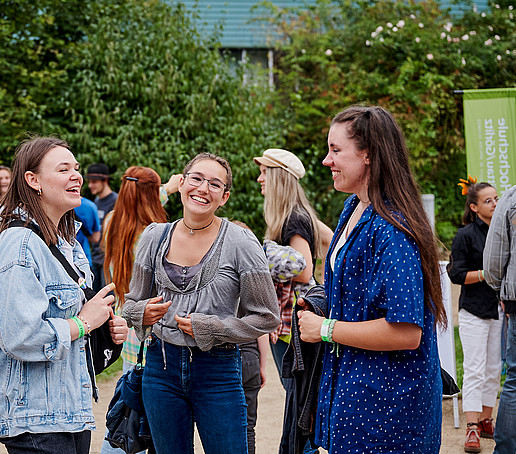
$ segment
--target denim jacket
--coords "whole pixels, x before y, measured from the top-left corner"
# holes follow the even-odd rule
[[[88,371],[83,339],[71,341],[70,328],[66,320],[79,312],[84,294],[53,255],[48,247],[36,233],[24,227],[13,227],[2,231],[0,237],[0,437],[12,437],[22,433],[75,432],[95,429],[92,407],[92,387]],[[88,262],[80,244],[76,241],[73,250],[73,260],[90,285],[92,280]],[[63,243],[61,239],[58,248],[62,249]]]

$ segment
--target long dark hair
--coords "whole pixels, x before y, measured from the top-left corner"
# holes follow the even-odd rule
[[[29,186],[25,179],[25,172],[30,171],[38,174],[43,159],[49,151],[59,146],[70,149],[69,145],[63,140],[53,137],[31,137],[20,143],[16,150],[13,165],[11,184],[2,201],[2,211],[0,225],[0,232],[6,229],[11,220],[21,219],[20,210],[27,216],[27,223],[34,219],[41,230],[44,240],[48,245],[57,244],[59,236],[72,244],[75,238],[74,209],[64,214],[56,228],[45,211],[36,190]]]
[[[446,325],[446,314],[442,299],[438,256],[436,242],[422,203],[420,192],[410,169],[408,152],[402,131],[391,114],[381,107],[352,106],[339,113],[333,118],[331,125],[338,123],[346,123],[350,137],[360,151],[366,150],[368,154],[370,172],[368,186],[368,197],[375,211],[388,222],[404,232],[416,242],[420,252],[423,275],[424,291],[424,302],[435,318],[434,324]]]
[[[470,224],[476,221],[477,215],[470,207],[470,203],[477,204],[478,202],[478,195],[480,191],[484,189],[490,187],[494,187],[490,184],[485,182],[478,183],[474,183],[469,185],[466,199],[465,208],[462,218],[462,221],[464,225]]]

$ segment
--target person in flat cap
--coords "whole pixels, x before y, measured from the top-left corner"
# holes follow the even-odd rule
[[[97,206],[100,225],[103,226],[105,215],[113,210],[118,194],[112,190],[109,184],[110,173],[108,167],[102,163],[93,163],[87,169],[86,178],[88,181],[88,186],[93,196],[95,196],[94,202]],[[105,285],[105,279],[103,270],[104,254],[100,246],[100,242],[93,243],[91,248],[92,264],[91,268],[94,275],[93,289],[97,291]],[[103,232],[101,227],[101,237]]]
[[[277,330],[268,336],[274,360],[284,388],[289,392],[291,379],[282,377],[282,361],[291,338],[291,324],[293,304],[297,298],[304,295],[309,288],[316,284],[314,276],[316,257],[321,258],[323,262],[333,234],[332,230],[319,220],[315,211],[309,202],[299,181],[305,174],[305,169],[301,160],[292,152],[277,148],[264,150],[262,156],[254,158],[254,162],[260,166],[260,174],[257,180],[261,186],[261,192],[264,197],[264,216],[266,224],[265,243],[266,256],[268,242],[273,241],[282,246],[290,246],[303,255],[307,264],[303,271],[289,281],[274,282],[280,310],[281,323]],[[315,448],[311,448],[309,441],[303,452],[307,453],[318,452]],[[282,439],[282,446],[289,441]]]

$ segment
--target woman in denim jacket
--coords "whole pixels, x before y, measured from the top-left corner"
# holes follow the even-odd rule
[[[79,243],[75,241],[75,234],[80,225],[74,222],[73,208],[80,205],[80,191],[83,180],[79,172],[79,166],[65,141],[54,138],[35,138],[22,143],[16,153],[13,171],[13,181],[3,201],[0,229],[0,344],[0,440],[10,453],[45,453],[88,454],[90,444],[91,430],[95,428],[92,406],[92,389],[95,385],[93,373],[89,374],[84,335],[103,324],[111,316],[113,296],[106,296],[112,286],[105,287],[93,298],[87,302],[78,283],[71,278],[49,249],[49,245],[56,245],[73,267],[84,276],[86,284],[91,285],[91,274],[87,259]],[[123,319],[116,317],[110,322],[112,337],[117,344],[123,342],[127,334],[127,327]],[[21,220],[40,229],[41,237],[31,229],[20,226],[8,228],[11,221]]]

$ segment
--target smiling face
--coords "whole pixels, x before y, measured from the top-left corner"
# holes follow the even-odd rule
[[[64,214],[81,204],[80,190],[83,182],[83,178],[79,172],[79,165],[70,151],[66,148],[61,146],[57,146],[48,151],[42,160],[37,173],[29,171],[25,172],[25,181],[36,191],[41,190],[41,201],[48,215],[56,226]]]
[[[260,174],[257,180],[260,183],[261,187],[261,194],[265,196],[266,192],[266,177],[267,167],[262,164],[260,164]]]
[[[214,215],[215,211],[226,203],[230,195],[229,191],[214,192],[210,188],[207,180],[218,180],[224,184],[227,184],[227,170],[214,160],[208,159],[204,159],[194,163],[192,167],[188,169],[188,174],[193,174],[204,179],[199,187],[189,184],[188,179],[182,178],[179,187],[185,217],[189,216],[196,217],[210,217]]]
[[[362,201],[367,200],[367,186],[369,174],[369,158],[366,150],[358,150],[356,144],[349,136],[347,123],[336,123],[331,126],[328,136],[328,153],[322,164],[331,168],[335,189],[342,192],[357,194]]]
[[[8,170],[4,169],[0,169],[0,196],[6,193],[10,182],[11,180],[11,174]]]

